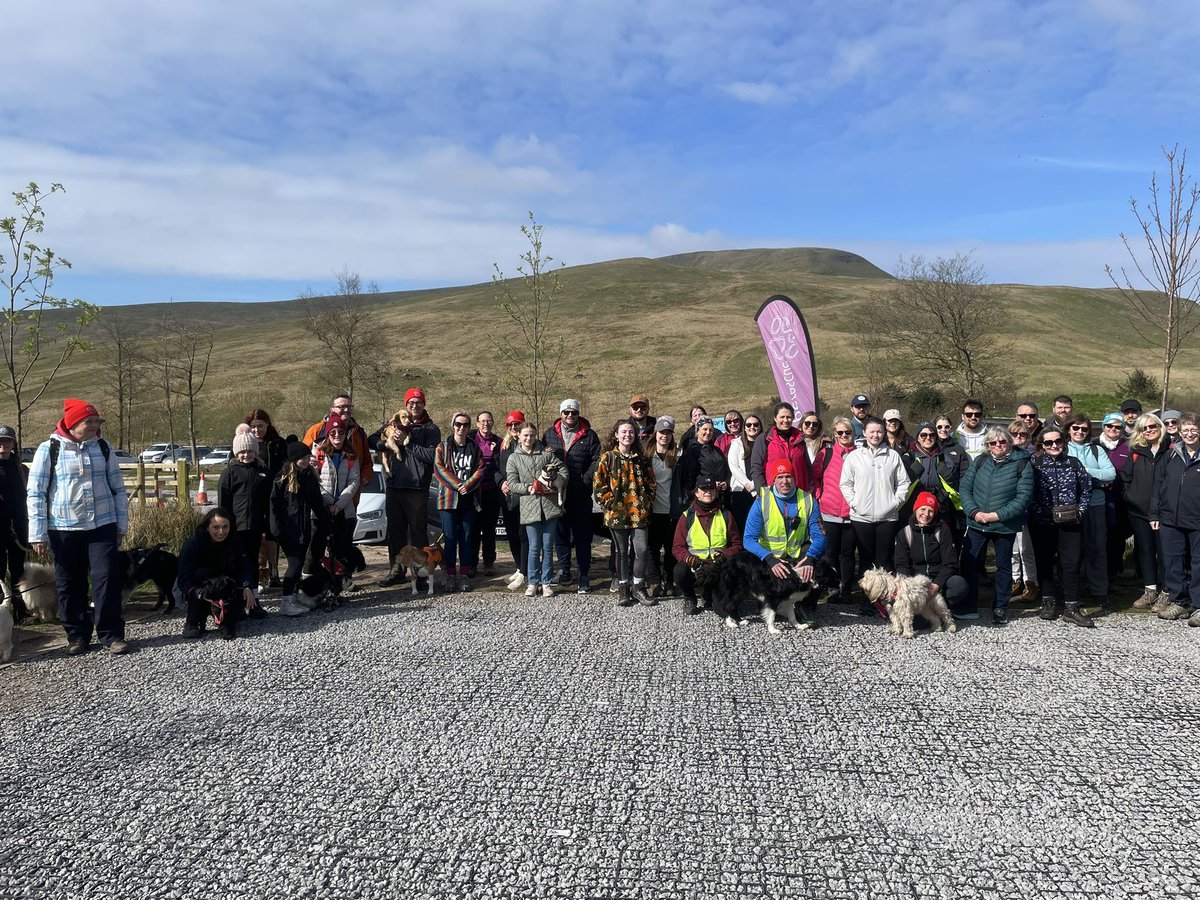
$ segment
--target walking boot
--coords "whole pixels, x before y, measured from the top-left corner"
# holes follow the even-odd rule
[[[1022,599],[1031,602],[1036,602],[1039,600],[1041,591],[1038,582],[1025,582],[1025,590]]]
[[[1157,589],[1146,588],[1140,596],[1133,602],[1133,607],[1137,609],[1146,609],[1151,607],[1157,599],[1158,593]]]
[[[693,616],[698,615],[700,611],[697,606],[696,597],[683,596],[683,612],[685,616]]]
[[[655,600],[647,593],[645,584],[640,582],[635,582],[632,589],[632,596],[638,603],[644,606],[655,606]]]
[[[637,600],[632,595],[629,583],[625,582],[618,582],[618,592],[617,606],[626,607],[636,604]]]
[[[1059,613],[1056,598],[1044,594],[1041,599],[1041,609],[1039,613],[1039,618],[1048,621],[1052,621],[1058,618]]]
[[[1082,612],[1079,603],[1068,603],[1062,614],[1062,619],[1081,627],[1090,628],[1094,627],[1094,622],[1092,618]]]
[[[379,587],[389,587],[401,585],[408,580],[404,566],[398,563],[393,562],[387,576],[380,580]]]

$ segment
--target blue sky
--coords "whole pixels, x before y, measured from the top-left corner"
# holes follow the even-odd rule
[[[487,281],[494,261],[513,272],[527,210],[544,223],[549,252],[568,265],[618,258],[737,247],[827,246],[853,250],[890,270],[901,256],[972,252],[994,280],[1044,284],[1107,285],[1103,265],[1127,262],[1118,234],[1136,227],[1127,201],[1146,196],[1164,144],[1194,148],[1200,98],[1200,6],[1183,0],[1025,0],[720,3],[697,0],[470,2],[353,2],[52,0],[5,11],[11,46],[0,103],[0,189],[62,181],[68,192],[48,202],[45,242],[75,263],[58,291],[104,304],[161,300],[290,299],[302,288],[326,289],[344,266],[389,290]]]

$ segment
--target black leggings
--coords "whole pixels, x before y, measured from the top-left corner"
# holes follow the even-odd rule
[[[285,556],[287,563],[286,571],[282,579],[282,592],[285,597],[294,595],[303,570],[304,559],[307,549],[307,545],[292,547],[279,546]]]
[[[648,553],[645,571],[647,582],[672,584],[676,562],[673,555],[674,524],[669,513],[651,513],[648,529]]]
[[[1148,520],[1130,516],[1129,523],[1134,537],[1135,553],[1138,574],[1144,586],[1154,584],[1161,590],[1166,582],[1163,570],[1163,557],[1161,543],[1161,532],[1152,530]]]
[[[520,511],[519,506],[509,509],[506,504],[504,511],[505,525],[510,552],[518,571],[523,574],[527,574],[529,545],[525,527],[520,522]]]
[[[894,571],[894,548],[898,525],[898,521],[885,521],[876,523],[851,522],[860,555],[860,560],[864,571],[874,566],[879,566],[890,572]]]
[[[826,539],[825,559],[838,571],[839,588],[844,597],[848,595],[855,580],[855,569],[854,558],[856,543],[852,523],[831,521],[824,519],[821,523]]]
[[[1084,538],[1082,525],[1059,525],[1030,522],[1029,527],[1034,547],[1036,564],[1042,588],[1043,597],[1054,597],[1056,589],[1066,604],[1077,604],[1080,600],[1080,587]],[[1056,556],[1060,570],[1056,573],[1054,563]]]

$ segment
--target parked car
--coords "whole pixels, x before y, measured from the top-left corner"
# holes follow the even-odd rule
[[[115,448],[112,452],[120,463],[132,462],[136,462],[137,458],[135,455],[124,449],[119,448]]]
[[[385,492],[383,471],[376,469],[372,481],[367,486],[359,498],[357,513],[356,527],[353,536],[353,542],[376,544],[386,541],[387,525],[385,505]]]
[[[143,462],[154,463],[172,462],[178,458],[178,454],[184,449],[180,444],[159,443],[152,445],[144,450],[140,457]]]
[[[178,452],[176,459],[192,462],[192,452],[190,447],[185,447]],[[202,459],[212,452],[212,448],[205,445],[197,445],[196,450],[198,459]]]
[[[231,447],[218,447],[211,450],[199,460],[199,466],[219,467],[228,465],[231,461],[233,456]]]

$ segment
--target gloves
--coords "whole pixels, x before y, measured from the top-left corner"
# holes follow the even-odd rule
[[[544,484],[540,480],[536,480],[531,484],[530,493],[537,495],[545,495],[547,491]]]
[[[698,557],[692,554],[688,554],[685,560],[686,565],[690,568],[695,569],[704,562]]]

